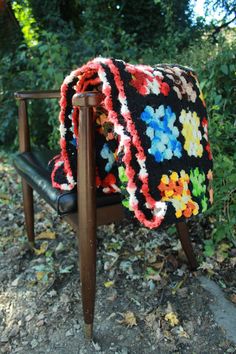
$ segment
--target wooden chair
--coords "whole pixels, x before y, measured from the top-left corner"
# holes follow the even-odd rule
[[[34,219],[33,190],[37,191],[41,197],[45,199],[73,228],[77,233],[79,248],[80,272],[83,310],[85,326],[85,337],[92,338],[95,298],[96,276],[96,226],[119,221],[124,217],[120,195],[98,195],[96,191],[95,178],[95,149],[93,119],[93,110],[101,101],[101,93],[89,92],[74,95],[73,100],[73,106],[80,106],[79,123],[80,137],[79,141],[78,166],[78,177],[77,190],[62,192],[51,187],[50,173],[47,167],[47,163],[53,156],[52,152],[43,150],[31,149],[30,142],[30,132],[27,111],[27,101],[34,99],[57,99],[61,96],[59,91],[41,91],[35,92],[16,92],[15,96],[19,103],[19,144],[20,152],[16,157],[14,161],[14,165],[18,173],[22,176],[23,196],[23,202],[27,235],[30,245],[34,246]],[[183,222],[178,222],[176,226],[181,243],[187,257],[191,270],[196,269],[197,265],[189,236],[187,225]]]

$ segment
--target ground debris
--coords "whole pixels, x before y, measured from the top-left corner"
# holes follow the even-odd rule
[[[132,328],[133,326],[137,326],[137,321],[135,316],[133,312],[129,311],[125,312],[127,313],[118,313],[124,318],[121,320],[116,321],[121,324],[123,324],[129,328]]]
[[[199,237],[201,225],[192,220],[190,224],[195,241],[194,249],[201,263],[197,272],[193,273],[189,271],[174,228],[168,233],[166,229],[150,230],[135,223],[125,220],[121,223],[98,227],[97,272],[97,288],[93,343],[88,344],[83,337],[83,326],[76,237],[72,229],[57,216],[56,212],[35,194],[36,221],[35,225],[37,238],[34,252],[27,246],[24,225],[20,180],[4,156],[0,163],[0,179],[3,183],[0,187],[0,218],[1,222],[0,239],[0,353],[40,354],[44,353],[61,354],[127,353],[158,354],[178,353],[183,354],[193,353],[200,354],[204,353],[215,354],[236,352],[235,343],[227,340],[224,331],[215,321],[214,315],[210,309],[212,297],[200,284],[198,280],[200,275],[208,276],[215,280],[221,287],[233,307],[235,302],[236,286],[235,270],[236,258],[236,249],[232,249],[230,255],[224,258],[228,248],[224,245],[219,248],[217,257],[203,257],[202,244]]]

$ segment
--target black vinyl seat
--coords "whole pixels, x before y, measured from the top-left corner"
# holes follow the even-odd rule
[[[18,154],[14,159],[14,165],[17,171],[27,182],[31,187],[35,190],[57,211],[59,215],[65,215],[77,211],[77,192],[76,188],[71,191],[62,191],[52,187],[50,171],[48,167],[48,163],[56,154],[56,153],[45,148],[42,148]],[[101,207],[114,204],[117,204],[121,202],[121,197],[120,193],[110,194],[105,194],[101,192],[97,192],[97,207]]]

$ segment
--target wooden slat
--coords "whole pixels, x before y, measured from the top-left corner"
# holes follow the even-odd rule
[[[49,90],[47,91],[19,91],[14,93],[15,98],[20,100],[25,99],[47,99],[56,98],[60,98],[60,91],[58,90]]]
[[[121,221],[124,217],[124,211],[122,205],[123,204],[113,204],[115,205],[111,205],[103,207],[97,208],[97,226],[109,224],[113,222]],[[71,213],[71,214],[63,216],[63,220],[64,219],[71,225],[75,232],[76,231],[78,230],[78,214],[76,213]]]
[[[18,122],[19,130],[18,128],[19,142],[19,147],[21,153],[30,151],[30,133],[28,121],[27,108],[27,102],[26,100],[22,100],[19,102],[18,115]]]

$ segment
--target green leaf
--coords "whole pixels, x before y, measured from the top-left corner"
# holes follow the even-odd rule
[[[59,268],[59,272],[62,274],[70,273],[74,267],[74,265],[71,265],[67,266],[63,268],[61,267]]]
[[[220,68],[223,73],[223,74],[228,75],[228,66],[226,64],[222,64]]]
[[[211,257],[213,256],[215,251],[215,247],[213,241],[214,240],[208,240],[204,241],[204,255],[207,257]]]

